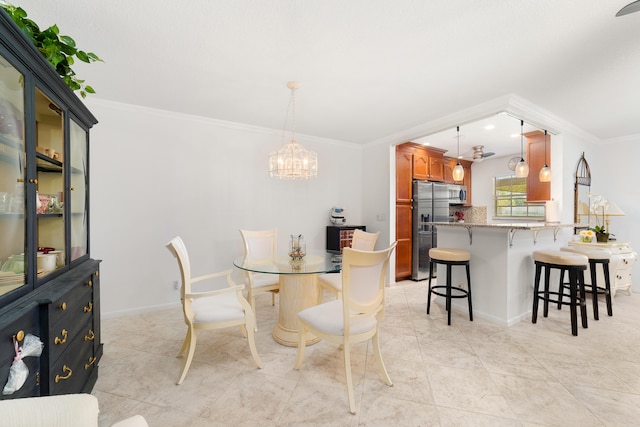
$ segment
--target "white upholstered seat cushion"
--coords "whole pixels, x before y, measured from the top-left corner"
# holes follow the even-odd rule
[[[298,315],[303,321],[316,328],[324,332],[334,335],[344,335],[343,308],[343,300],[333,300],[333,301],[310,307],[298,313]],[[350,320],[350,335],[359,334],[374,329],[377,323],[376,317],[372,315]]]
[[[582,265],[586,266],[588,263],[588,257],[585,255],[569,252],[557,250],[542,250],[540,251],[534,251],[532,255],[534,260],[539,262],[551,264],[571,266],[578,266]]]
[[[236,292],[229,292],[217,296],[193,299],[191,307],[195,314],[194,323],[209,323],[226,322],[226,321],[243,319],[245,315],[244,309],[238,300]]]
[[[429,254],[430,258],[437,260],[448,261],[469,261],[471,257],[469,252],[465,250],[450,248],[433,248],[429,250]]]

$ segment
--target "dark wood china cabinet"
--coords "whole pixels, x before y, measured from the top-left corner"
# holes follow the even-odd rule
[[[0,390],[0,399],[82,392],[90,392],[97,378],[102,348],[100,337],[100,292],[99,261],[91,258],[89,248],[89,131],[97,120],[7,15],[0,9],[0,241]],[[29,336],[37,337],[43,344],[41,355],[23,358],[28,370],[27,378],[12,389],[6,387],[17,346],[22,347]]]

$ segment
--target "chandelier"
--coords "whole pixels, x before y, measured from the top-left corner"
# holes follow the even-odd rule
[[[269,171],[270,177],[275,177],[283,179],[305,179],[317,176],[317,153],[309,151],[295,141],[295,91],[299,88],[299,84],[295,81],[287,82],[287,87],[291,90],[290,101],[289,105],[291,113],[291,138],[289,143],[277,151],[270,153],[269,158]]]

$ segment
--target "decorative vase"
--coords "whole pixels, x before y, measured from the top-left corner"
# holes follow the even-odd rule
[[[290,264],[295,268],[299,268],[303,263],[303,259],[306,254],[306,244],[302,235],[291,235],[290,245],[289,250],[289,255],[291,259]]]
[[[609,234],[610,233],[596,233],[596,238],[597,242],[601,243],[605,243],[608,242]]]

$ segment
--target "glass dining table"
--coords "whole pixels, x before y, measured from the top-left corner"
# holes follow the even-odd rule
[[[341,268],[340,260],[330,253],[317,253],[309,253],[300,261],[293,261],[288,255],[278,256],[274,260],[251,261],[242,256],[234,260],[234,266],[242,270],[256,273],[271,274],[278,274],[280,283],[279,296],[279,310],[278,321],[273,330],[272,334],[275,341],[286,346],[298,347],[298,329],[297,314],[304,309],[318,304],[320,297],[318,281],[318,275],[325,273],[338,273]],[[312,334],[307,333],[305,340],[306,345],[312,345],[320,340]]]

